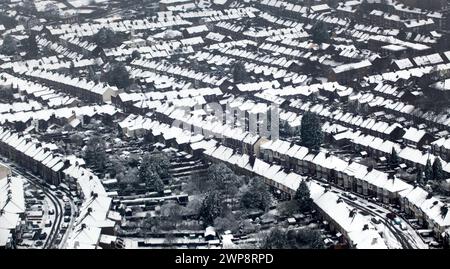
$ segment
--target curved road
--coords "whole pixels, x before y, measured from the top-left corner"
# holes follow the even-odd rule
[[[10,167],[13,173],[20,175],[27,180],[30,184],[43,191],[44,195],[50,200],[53,205],[55,209],[55,220],[47,237],[46,241],[43,246],[43,248],[53,248],[56,240],[58,236],[60,230],[63,217],[63,209],[59,200],[59,199],[52,191],[48,190],[48,187],[44,185],[41,181],[41,179],[27,172],[21,171],[14,166],[10,165]]]
[[[390,231],[397,241],[401,244],[404,249],[420,249],[426,247],[428,247],[422,240],[415,230],[411,226],[405,231],[402,230],[389,219],[387,218],[386,214],[391,211],[372,202],[364,198],[357,194],[352,193],[356,198],[357,196],[358,202],[354,201],[341,195],[350,192],[342,190],[342,189],[328,182],[318,180],[314,180],[319,184],[326,184],[332,187],[332,190],[338,192],[340,198],[348,204],[353,207],[365,213],[374,217],[378,217],[383,225]],[[410,226],[407,222],[403,221],[403,225]],[[411,235],[409,232],[413,232],[416,236]],[[420,242],[416,241],[420,240]]]
[[[359,209],[360,211],[373,216],[379,217],[381,221],[391,232],[394,236],[401,244],[404,249],[414,249],[417,248],[413,245],[412,245],[408,238],[405,236],[403,232],[397,229],[394,224],[393,225],[391,221],[385,219],[386,217],[374,210],[370,209],[343,197],[340,198],[345,201],[348,204],[355,208]]]

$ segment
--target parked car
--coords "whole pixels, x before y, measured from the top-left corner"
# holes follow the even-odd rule
[[[371,221],[376,224],[380,224],[381,222],[382,221],[378,218],[376,217],[372,217],[374,218],[371,218]]]
[[[45,240],[47,237],[47,233],[43,232],[45,233],[41,233],[39,236],[39,240]]]
[[[395,217],[393,220],[394,224],[399,225],[403,224],[402,223],[402,221],[399,217]]]
[[[397,217],[396,214],[395,214],[391,212],[390,212],[386,214],[386,217],[391,220],[393,220]]]
[[[407,228],[406,224],[402,223],[399,224],[401,225],[399,225],[402,231],[403,229],[403,231],[407,230]]]
[[[353,201],[357,200],[357,197],[353,195],[347,193],[343,193],[342,196],[348,199]]]

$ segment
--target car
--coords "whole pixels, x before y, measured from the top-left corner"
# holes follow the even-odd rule
[[[64,216],[64,222],[67,222],[65,223],[70,222],[70,217],[68,216]]]
[[[399,225],[403,224],[402,223],[402,221],[399,217],[395,217],[393,220],[394,224]]]
[[[396,214],[395,214],[391,212],[390,212],[386,214],[386,217],[391,220],[393,220],[397,217]]]
[[[372,217],[374,218],[371,218],[371,221],[375,224],[380,224],[381,222],[382,221],[378,218],[376,217]]]
[[[45,240],[47,237],[47,233],[43,232],[45,233],[41,233],[38,238],[40,239],[38,240]]]
[[[342,196],[352,201],[358,200],[356,199],[358,198],[352,195],[347,193],[343,193]]]
[[[43,245],[43,242],[39,240],[37,241],[36,241],[34,245],[38,247]]]
[[[437,248],[442,246],[442,244],[435,241],[431,241],[430,243],[429,241],[429,246]]]
[[[399,223],[401,224],[399,226],[401,230],[406,231],[407,230],[407,226],[403,223]]]
[[[53,215],[55,212],[53,208],[51,209],[49,209],[48,212],[49,215]]]
[[[57,235],[56,242],[54,243],[59,244],[61,242],[62,238],[63,235],[60,233]]]

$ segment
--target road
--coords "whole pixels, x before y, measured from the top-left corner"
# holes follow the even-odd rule
[[[28,172],[19,170],[16,165],[10,163],[9,165],[13,173],[21,176],[26,179],[29,183],[38,189],[42,190],[45,196],[51,203],[55,209],[55,218],[50,231],[42,248],[57,248],[56,240],[61,229],[61,225],[63,221],[64,215],[63,206],[64,208],[64,203],[61,199],[57,197],[56,193],[48,188],[47,186],[43,184],[42,179]]]
[[[62,238],[58,248],[64,248],[64,247],[69,235],[69,231],[71,231],[73,227],[75,221],[75,217],[77,213],[78,209],[73,200],[74,199],[69,199],[70,204],[71,208],[71,214],[69,224]],[[71,193],[67,190],[63,189],[60,189],[61,192],[65,193],[66,197],[70,198],[71,197]]]
[[[407,222],[403,220],[402,223],[406,228],[405,230],[400,229],[400,227],[387,218],[387,213],[393,213],[392,211],[368,200],[354,194],[352,195],[356,197],[356,200],[352,200],[343,196],[343,194],[348,192],[329,184],[328,182],[316,181],[318,184],[331,186],[330,190],[338,194],[342,199],[344,201],[351,206],[368,215],[379,219],[381,223],[379,224],[373,223],[376,228],[380,229],[383,225],[388,231],[383,231],[385,241],[386,240],[396,240],[398,245],[405,249],[421,249],[428,248],[428,246],[411,226]],[[387,232],[391,234],[394,238],[388,238]],[[392,242],[387,242],[387,245],[392,245]]]

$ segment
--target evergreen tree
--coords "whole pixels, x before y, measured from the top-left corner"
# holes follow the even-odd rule
[[[39,53],[39,50],[38,45],[36,40],[36,36],[34,34],[30,34],[27,40],[26,44],[27,56],[31,58],[37,57]]]
[[[395,149],[393,147],[391,153],[389,160],[389,165],[391,169],[393,169],[397,167],[399,163],[399,160],[398,155]]]
[[[301,141],[304,146],[313,149],[318,150],[323,141],[323,135],[321,127],[320,120],[318,116],[310,112],[306,112],[302,117],[300,129]]]
[[[164,184],[159,173],[157,172],[158,168],[157,168],[159,164],[155,163],[155,159],[153,158],[152,158],[151,154],[147,153],[144,157],[140,166],[138,175],[140,180],[145,183],[147,187],[157,192],[161,192],[164,188]]]
[[[17,23],[17,21],[15,19],[4,14],[0,14],[0,24],[4,25],[5,28],[8,29],[16,27]]]
[[[212,225],[214,224],[214,220],[222,214],[222,200],[218,191],[213,191],[209,193],[208,193],[202,203],[200,210],[200,217],[204,222],[207,225]]]
[[[271,198],[267,187],[263,181],[256,178],[252,180],[248,189],[243,195],[241,199],[241,203],[243,207],[248,208],[252,208],[256,209],[265,210],[269,207]]]
[[[86,147],[84,157],[87,164],[92,166],[96,169],[100,171],[103,171],[106,165],[106,146],[105,142],[102,138],[98,136],[94,136],[89,139],[86,145]]]
[[[288,247],[288,242],[286,234],[284,231],[277,227],[274,227],[270,232],[264,239],[262,244],[262,248],[265,249],[287,249]]]
[[[308,187],[305,181],[303,180],[296,191],[294,198],[298,205],[299,211],[302,212],[308,212],[312,210],[313,202],[312,198],[310,196],[310,192]]]
[[[418,168],[417,171],[416,177],[416,181],[418,184],[422,184],[424,183],[423,180],[424,182],[423,172],[421,168]]]
[[[361,11],[363,11],[363,13],[370,13],[371,9],[369,4],[368,1],[369,0],[362,0],[362,1],[360,5]]]
[[[123,63],[116,63],[111,66],[111,67],[109,71],[108,71],[104,74],[104,78],[110,85],[115,86],[119,88],[126,88],[130,86],[132,81],[131,81],[129,73],[126,67]]]
[[[75,73],[75,66],[73,61],[71,61],[70,64],[69,69],[69,73],[72,75],[76,74]]]
[[[233,67],[233,80],[235,84],[240,83],[242,83],[246,81],[248,77],[248,75],[244,65],[242,62],[236,62]]]
[[[443,170],[442,168],[442,164],[440,160],[440,158],[435,158],[435,159],[432,166],[432,170],[433,180],[438,181],[442,181],[444,178]]]
[[[134,50],[131,55],[131,59],[133,60],[141,58],[141,54],[138,50]]]
[[[109,48],[113,47],[120,42],[119,38],[113,30],[106,28],[101,28],[94,36],[94,42],[99,46],[105,48]]]
[[[314,42],[318,44],[321,44],[329,41],[330,40],[330,36],[329,34],[327,25],[322,21],[318,21],[311,29],[311,37]]]
[[[3,41],[3,43],[0,49],[1,53],[2,53],[6,55],[12,55],[16,54],[18,49],[16,40],[10,35],[6,35]]]
[[[440,209],[440,214],[443,219],[445,218],[448,212],[448,207],[447,205],[443,205]]]
[[[169,171],[171,163],[170,164],[170,159],[167,154],[157,151],[149,155],[149,162],[152,170],[153,170],[162,178],[170,178],[170,174]]]
[[[428,159],[426,164],[424,172],[425,174],[425,181],[428,181],[433,180],[433,170],[430,159]]]
[[[218,163],[220,164],[215,164],[211,165],[208,169],[208,179],[209,186],[211,190],[218,190],[222,194],[226,194],[224,195],[230,196],[237,193],[238,189],[241,184],[241,180],[229,167],[222,163]]]

